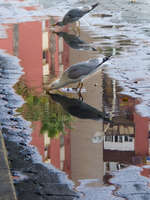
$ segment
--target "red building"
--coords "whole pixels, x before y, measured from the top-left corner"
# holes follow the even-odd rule
[[[40,95],[43,91],[43,83],[44,65],[47,64],[48,69],[45,69],[50,72],[48,73],[52,72],[52,67],[54,67],[55,76],[59,76],[60,66],[64,69],[69,66],[69,57],[68,59],[69,50],[68,46],[61,41],[57,35],[53,33],[52,40],[51,39],[52,32],[51,34],[48,29],[49,24],[48,19],[45,23],[45,27],[43,31],[43,21],[26,22],[9,26],[7,30],[7,38],[0,39],[0,49],[4,49],[8,53],[16,55],[20,58],[20,63],[25,73],[22,78],[26,84],[29,88],[33,88]],[[59,168],[61,167],[61,155],[60,138],[50,139],[49,137],[49,145],[47,149],[48,153],[46,156],[45,149],[46,151],[46,146],[44,135],[40,134],[41,125],[41,121],[36,121],[31,125],[33,126],[32,139],[31,144],[37,147],[38,150],[42,156],[44,162],[48,155],[51,163],[56,167]],[[64,136],[64,153],[63,168],[66,172],[70,174],[70,132],[69,134]],[[55,48],[54,51],[49,51],[51,50],[52,44],[55,44]],[[48,38],[45,40],[45,36]],[[34,9],[32,8],[26,8],[29,9]]]
[[[138,114],[135,109],[136,104],[139,103],[139,102],[132,98],[128,96],[122,95],[118,95],[118,99],[119,103],[118,105],[118,109],[120,113],[124,113],[123,116],[119,116],[118,120],[116,119],[112,129],[109,130],[108,137],[112,137],[114,138],[112,144],[109,145],[113,149],[108,149],[108,145],[105,145],[104,148],[104,161],[107,162],[116,162],[132,164],[138,164],[142,163],[146,161],[146,158],[149,154],[149,140],[148,136],[149,132],[149,118],[143,117]],[[128,145],[126,145],[126,150],[124,149],[123,151],[123,142],[120,137],[130,137],[132,142]],[[116,148],[118,142],[119,143],[121,144],[120,148],[118,144],[119,149],[115,149],[113,146],[113,142]],[[130,140],[124,140],[124,143],[128,144],[126,143]],[[122,121],[122,117],[124,118]],[[118,139],[116,138],[114,137],[118,137]],[[105,150],[105,146],[107,147]]]
[[[6,50],[6,52],[11,54],[12,56],[13,54],[14,49],[13,36],[13,25],[9,25],[6,24],[7,27],[8,25],[7,31],[7,38],[3,38],[1,39],[0,37],[0,49],[2,49]]]

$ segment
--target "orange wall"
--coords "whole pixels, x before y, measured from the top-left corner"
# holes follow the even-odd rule
[[[18,46],[18,56],[21,60],[21,65],[23,68],[25,73],[24,75],[24,79],[28,87],[32,87],[36,88],[36,91],[40,93],[42,92],[43,77],[42,60],[42,23],[37,21],[33,22],[28,22],[22,23],[18,25],[18,38],[19,38],[17,46]],[[40,133],[41,125],[41,121],[36,121],[38,122],[33,122],[33,126],[32,139],[31,144],[37,147],[38,150],[44,160],[44,137]],[[51,160],[51,162],[55,167],[60,168],[60,142],[59,138],[55,139],[51,139],[49,150],[49,157]],[[7,31],[8,35],[8,38],[0,39],[0,49],[6,49],[8,53],[13,54],[13,43],[14,45],[13,36],[13,26],[10,26]],[[64,170],[70,175],[71,162],[70,159],[70,132],[64,136],[65,156],[64,166]],[[55,35],[56,48],[55,55],[55,67],[56,75],[58,75],[59,69],[59,51],[58,40],[59,36]],[[64,42],[63,62],[65,69],[69,66],[69,47]],[[50,53],[48,56],[49,64],[50,62]],[[46,24],[49,25],[49,23]]]
[[[11,25],[7,30],[7,38],[1,39],[0,40],[0,49],[2,49],[6,50],[7,53],[13,54],[13,25]]]
[[[37,88],[36,91],[41,92],[42,90],[42,81],[43,83],[42,76],[43,72],[42,65],[42,22],[41,22],[35,21],[37,22],[27,22],[19,24],[19,40],[18,55],[21,60],[21,64],[24,68],[25,75],[25,79],[28,86],[31,87],[31,86]]]
[[[21,60],[21,66],[23,66],[25,74],[24,77],[26,83],[28,87],[32,87],[36,88],[36,91],[40,93],[42,92],[42,85],[43,81],[42,79],[43,75],[42,64],[42,26],[41,22],[27,22],[19,24],[18,33],[19,37],[18,46],[18,56]],[[41,121],[36,121],[38,122],[33,122],[33,126],[32,139],[31,144],[35,145],[42,156],[44,159],[44,137],[40,133],[41,125]]]
[[[65,151],[65,158],[64,162],[63,171],[65,171],[69,176],[70,178],[71,176],[71,139],[69,131],[70,132],[68,129],[68,135],[67,133],[64,137],[64,143],[65,149],[64,147]]]
[[[44,147],[45,149],[44,144],[44,142],[43,135],[40,134],[41,124],[41,122],[39,121],[35,121],[37,122],[33,122],[32,127],[33,125],[32,138],[31,144],[37,147],[38,150],[40,154],[41,155],[43,160],[44,160]]]
[[[134,113],[134,117],[135,129],[135,154],[138,155],[144,156],[148,155],[148,150],[149,146],[148,141],[148,126],[149,120],[148,118],[144,118],[139,115],[136,113]]]
[[[54,139],[52,139],[50,143],[49,149],[48,156],[51,160],[51,164],[55,166],[55,167],[59,169],[60,167],[60,139],[58,138]]]

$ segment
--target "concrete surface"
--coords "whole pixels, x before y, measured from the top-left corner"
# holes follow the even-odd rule
[[[17,200],[15,190],[12,179],[10,172],[10,170],[8,164],[7,153],[4,142],[3,136],[1,132],[0,133],[0,200]]]

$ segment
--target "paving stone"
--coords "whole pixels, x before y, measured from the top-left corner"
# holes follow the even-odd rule
[[[16,198],[15,189],[13,184],[12,179],[9,168],[8,163],[7,157],[7,153],[4,142],[3,137],[1,131],[0,133],[0,200],[16,200]]]

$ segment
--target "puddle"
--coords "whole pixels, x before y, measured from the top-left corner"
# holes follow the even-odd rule
[[[131,26],[131,24],[126,24],[122,18],[118,18],[112,14],[99,13],[97,8],[92,15],[81,21],[81,27],[79,34],[75,33],[71,26],[67,26],[62,29],[58,28],[52,30],[50,25],[58,20],[58,17],[48,17],[44,13],[41,8],[36,14],[37,5],[32,4],[25,7],[24,15],[28,15],[26,19],[18,22],[20,13],[25,5],[18,5],[18,14],[16,19],[11,17],[15,14],[11,13],[10,19],[6,19],[7,30],[5,30],[5,36],[0,38],[0,47],[10,54],[18,57],[24,73],[14,87],[16,93],[24,99],[24,105],[21,99],[17,101],[9,97],[7,98],[2,96],[4,101],[9,101],[9,108],[16,109],[15,115],[21,114],[22,117],[30,123],[23,127],[30,126],[32,130],[30,144],[37,149],[40,154],[43,163],[50,164],[55,168],[65,172],[74,183],[76,190],[82,193],[80,199],[113,199],[117,200],[124,199],[136,199],[149,198],[150,194],[149,183],[149,113],[149,56],[149,46],[148,35],[143,36],[145,29],[141,31],[139,26]],[[47,93],[47,87],[53,80],[57,78],[71,65],[93,58],[107,56],[113,54],[112,59],[105,63],[97,73],[85,80],[83,89],[81,90],[82,100],[79,97],[78,92],[74,90],[77,84],[73,84],[52,93]],[[9,76],[12,69],[8,68],[2,75],[5,81],[1,83],[11,85],[16,82]],[[18,129],[15,121],[11,120],[11,134]],[[128,4],[128,8],[132,10],[134,6],[139,4]],[[25,161],[32,159],[29,151]],[[71,5],[68,1],[64,6],[64,10]],[[73,1],[74,5],[83,4],[83,2]],[[87,20],[91,27],[82,25]],[[13,142],[18,137],[14,132]],[[94,21],[99,19],[99,27]],[[23,142],[22,137],[18,142],[22,145]],[[0,29],[0,36],[3,35],[4,31]],[[7,121],[1,125],[7,127]],[[28,168],[28,173],[34,172]],[[12,114],[13,110],[6,111]],[[21,75],[16,73],[16,78]],[[19,174],[15,179],[20,179]],[[45,8],[47,3],[43,1]],[[8,6],[4,12],[8,12]],[[39,16],[42,18],[34,18]],[[100,20],[104,20],[102,24]],[[115,9],[113,6],[113,13]]]

